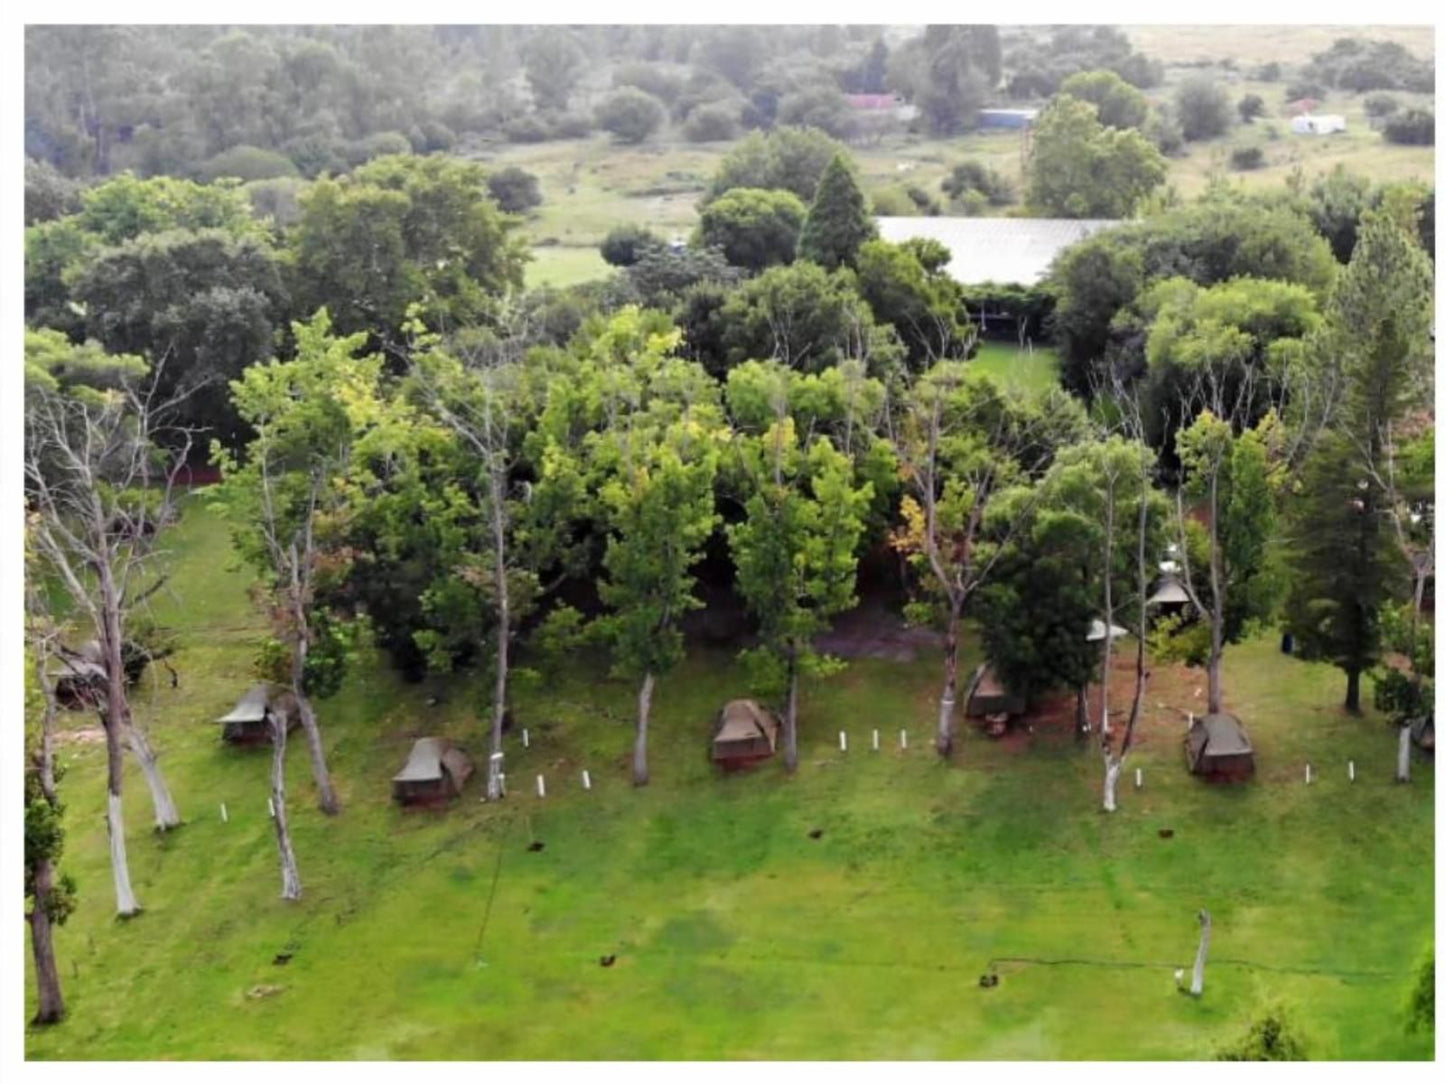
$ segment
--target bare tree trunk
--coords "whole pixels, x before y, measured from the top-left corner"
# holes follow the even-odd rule
[[[784,753],[785,767],[788,772],[796,771],[798,764],[797,731],[797,705],[798,695],[797,690],[798,680],[796,654],[796,648],[790,648],[788,655],[788,681],[787,704],[784,722]]]
[[[491,494],[497,621],[496,672],[491,740],[491,753],[502,753],[502,730],[505,717],[509,660],[510,608],[506,568],[505,477],[498,477],[494,460],[491,475]],[[501,798],[501,772],[502,758],[493,756],[489,761],[487,797],[490,802]]]
[[[1100,722],[1102,735],[1106,740],[1111,734],[1108,693],[1113,644],[1114,612],[1112,590],[1114,525],[1116,480],[1110,473],[1107,493],[1105,515],[1104,571],[1103,575],[1105,632],[1100,681]]]
[[[1220,543],[1218,535],[1218,470],[1211,479],[1210,494],[1210,572],[1212,603],[1211,622],[1211,649],[1207,667],[1208,687],[1207,711],[1211,714],[1222,712],[1221,668],[1224,647],[1225,589],[1220,562]]]
[[[51,921],[46,905],[53,883],[53,871],[50,859],[42,859],[34,870],[34,904],[27,917],[31,932],[31,941],[36,977],[38,1008],[33,1022],[37,1025],[49,1025],[60,1021],[66,1015],[54,950]]]
[[[649,670],[645,675],[638,695],[638,716],[636,737],[634,749],[633,776],[634,786],[645,786],[649,781],[647,761],[647,738],[652,696],[655,684],[655,677]]]
[[[1118,782],[1123,766],[1123,757],[1115,757],[1106,751],[1105,756],[1105,772],[1103,794],[1103,811],[1110,813],[1117,811],[1117,792]]]
[[[944,646],[945,681],[939,704],[939,717],[936,744],[939,755],[946,758],[952,755],[954,741],[953,722],[958,683],[958,643],[961,607],[955,603],[951,608]]]
[[[309,699],[301,690],[298,681],[293,687],[301,723],[306,739],[314,777],[318,790],[318,807],[329,816],[339,813],[339,803],[334,791],[325,757],[325,752],[319,727]]]
[[[1348,711],[1355,714],[1360,714],[1360,671],[1356,669],[1346,670],[1347,684],[1346,693],[1343,706]]]
[[[1396,782],[1407,783],[1411,782],[1411,729],[1408,723],[1398,728],[1398,745],[1396,775]]]
[[[1208,910],[1202,908],[1198,915],[1201,929],[1200,940],[1193,969],[1190,992],[1194,996],[1201,996],[1204,988],[1204,971],[1209,948],[1212,922]]]
[[[142,730],[132,724],[126,727],[126,738],[146,780],[151,795],[157,831],[165,831],[180,825],[181,819],[160,769],[157,756]]]
[[[1087,689],[1087,685],[1080,685],[1076,691],[1076,736],[1082,737],[1088,734],[1091,728],[1090,723]]]
[[[107,680],[106,706],[101,718],[106,735],[107,755],[107,825],[118,916],[127,918],[139,913],[141,908],[130,883],[125,839],[122,795],[123,773],[123,753],[120,736],[128,729],[128,703],[124,684],[125,678],[121,657],[122,636],[117,590],[108,564],[101,563],[99,570],[103,635],[101,639]]]
[[[298,901],[302,895],[302,886],[289,831],[285,786],[285,761],[289,716],[282,713],[271,714],[270,725],[273,749],[271,775],[271,798],[274,824],[280,861],[282,886],[281,899]]]

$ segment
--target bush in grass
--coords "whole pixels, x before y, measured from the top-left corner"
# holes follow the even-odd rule
[[[1421,1031],[1433,1033],[1435,1024],[1435,969],[1434,965],[1435,957],[1434,949],[1432,945],[1421,962],[1407,1008],[1407,1030],[1413,1033]]]
[[[980,193],[991,206],[1003,206],[1014,202],[1015,194],[1011,184],[997,172],[974,160],[970,160],[955,165],[948,176],[941,183],[942,190],[953,200],[962,200],[969,190]]]
[[[506,122],[502,127],[503,134],[508,141],[519,143],[537,143],[545,141],[551,137],[551,127],[535,114],[526,114]]]
[[[1281,1005],[1270,1005],[1251,1024],[1247,1034],[1235,1042],[1222,1047],[1216,1054],[1215,1061],[1308,1061],[1304,1039],[1289,1015]]]
[[[1391,143],[1405,145],[1434,145],[1435,137],[1435,124],[1433,112],[1424,109],[1412,108],[1389,119],[1384,128],[1384,138]]]
[[[622,267],[632,266],[640,259],[644,251],[650,248],[662,247],[664,243],[660,237],[645,227],[637,224],[626,224],[612,228],[606,236],[600,246],[600,252],[604,261],[613,266]]]
[[[683,128],[683,137],[692,142],[723,142],[736,138],[740,129],[737,108],[727,103],[719,102],[699,106],[693,110]]]
[[[663,103],[650,94],[633,87],[624,87],[614,92],[598,106],[595,116],[597,126],[609,132],[620,143],[640,143],[654,133],[663,123],[667,114]]]
[[[551,139],[578,139],[588,137],[594,129],[593,118],[584,112],[570,112],[554,115],[548,119]]]
[[[1282,69],[1280,63],[1276,61],[1270,61],[1253,70],[1252,76],[1255,80],[1263,82],[1278,82],[1282,74]]]
[[[1212,138],[1223,134],[1229,128],[1231,113],[1228,97],[1221,86],[1208,78],[1193,77],[1181,85],[1175,96],[1175,106],[1184,139],[1190,141]]]
[[[197,179],[208,183],[223,177],[236,178],[246,182],[298,175],[297,165],[287,156],[277,151],[244,144],[232,147],[219,153],[198,166],[196,172]]]
[[[1250,171],[1262,168],[1266,164],[1262,148],[1255,146],[1237,148],[1232,151],[1230,157],[1231,168],[1237,171]]]
[[[1382,119],[1397,113],[1400,107],[1398,100],[1390,94],[1384,93],[1374,93],[1366,96],[1363,103],[1366,114],[1373,119]]]
[[[516,166],[509,166],[493,173],[486,179],[489,193],[503,211],[514,214],[524,213],[542,202],[542,196],[536,176]]]
[[[360,165],[374,158],[395,154],[410,154],[414,150],[410,141],[402,132],[390,131],[374,134],[348,144],[345,151],[346,157],[350,165]]]
[[[1243,123],[1253,123],[1254,119],[1265,114],[1265,102],[1259,95],[1250,93],[1244,96],[1237,105],[1237,110]]]

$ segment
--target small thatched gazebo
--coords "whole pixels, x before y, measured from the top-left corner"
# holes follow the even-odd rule
[[[970,679],[965,697],[966,715],[970,717],[982,717],[996,715],[1022,715],[1027,709],[1026,697],[1015,693],[1006,687],[991,663],[986,662],[979,665]]]
[[[1238,718],[1231,714],[1221,712],[1194,717],[1186,733],[1185,744],[1186,759],[1191,772],[1206,778],[1229,781],[1246,779],[1253,775],[1255,766],[1252,746]]]
[[[1186,615],[1199,610],[1198,602],[1188,584],[1173,570],[1164,572],[1156,582],[1154,590],[1145,602],[1147,607],[1158,612],[1159,616]]]
[[[421,804],[439,804],[459,795],[464,785],[473,772],[473,765],[469,756],[461,749],[453,745],[447,738],[420,738],[415,742],[405,765],[392,779],[393,798],[402,805]]]
[[[752,699],[737,699],[726,704],[720,712],[713,734],[711,758],[716,763],[727,765],[741,765],[771,756],[775,753],[780,724],[774,715]]]
[[[299,721],[294,711],[289,710],[289,697],[286,691],[267,683],[259,683],[252,686],[238,701],[230,712],[216,720],[222,727],[222,740],[234,744],[252,744],[272,741],[271,724],[273,716],[285,716],[288,732],[297,726]]]

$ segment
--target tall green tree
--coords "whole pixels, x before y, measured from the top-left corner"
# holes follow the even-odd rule
[[[1380,650],[1380,614],[1387,601],[1406,595],[1410,581],[1404,549],[1404,508],[1394,483],[1392,462],[1406,415],[1428,401],[1432,372],[1433,267],[1402,228],[1385,216],[1367,212],[1360,237],[1327,312],[1327,340],[1340,365],[1344,388],[1331,431],[1318,442],[1304,485],[1295,537],[1297,574],[1291,595],[1291,610],[1304,655],[1334,662],[1346,674],[1346,709],[1360,709],[1360,675],[1377,662]]]
[[[808,210],[798,243],[798,256],[832,270],[844,265],[856,266],[859,249],[865,242],[877,237],[877,229],[869,213],[868,206],[849,161],[842,153],[833,158],[819,180],[817,192]]]
[[[871,483],[857,483],[854,463],[825,436],[800,440],[789,386],[805,379],[776,363],[732,371],[728,388],[738,387],[738,404],[730,402],[737,424],[754,417],[759,393],[772,405],[771,420],[761,433],[742,426],[734,442],[744,496],[744,519],[727,530],[739,590],[758,623],[765,660],[781,670],[780,684],[785,694],[784,731],[785,764],[790,772],[797,768],[798,683],[800,674],[829,672],[834,665],[813,650],[812,640],[830,618],[854,605],[858,552],[872,495]]]
[[[1068,77],[1060,84],[1058,92],[1095,105],[1100,123],[1109,128],[1142,128],[1148,116],[1148,102],[1142,92],[1122,79],[1115,72],[1106,70],[1080,71]]]
[[[769,190],[734,188],[705,206],[701,211],[697,237],[702,244],[720,249],[730,264],[759,272],[768,266],[791,263],[797,254],[798,240],[808,210],[798,198],[785,190]]]
[[[1071,218],[1126,218],[1132,215],[1140,202],[1164,181],[1166,170],[1162,155],[1137,130],[1108,127],[1101,123],[1095,105],[1061,94],[1046,107],[1035,123],[1027,173],[1027,203],[1041,215]]]

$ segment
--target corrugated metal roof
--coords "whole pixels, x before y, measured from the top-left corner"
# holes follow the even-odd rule
[[[1058,254],[1071,245],[1099,231],[1123,224],[1120,220],[1017,218],[921,217],[880,216],[876,219],[882,239],[894,243],[915,238],[937,240],[950,250],[951,258],[945,270],[953,279],[967,286],[986,282],[1032,285],[1041,280]]]
[[[1210,756],[1227,756],[1248,754],[1252,752],[1252,748],[1237,717],[1227,713],[1217,713],[1196,718],[1190,732],[1191,741],[1196,743],[1202,735],[1202,750]]]
[[[262,683],[253,686],[242,696],[230,713],[215,721],[222,724],[264,721],[270,702],[272,691],[269,685]]]

